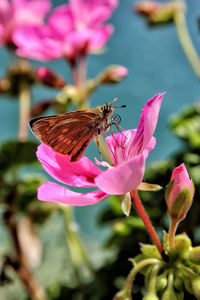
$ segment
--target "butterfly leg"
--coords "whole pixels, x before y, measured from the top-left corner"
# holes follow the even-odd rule
[[[120,145],[116,139],[115,139],[113,130],[112,125],[113,124],[108,125],[110,126],[111,132],[113,138],[117,144],[117,145],[123,149],[126,149],[124,147]],[[115,122],[114,125],[116,125]],[[122,133],[121,130],[120,132]]]
[[[125,131],[115,120],[111,120],[111,123],[109,124],[110,128],[112,125],[115,125],[118,130],[123,136],[126,140],[127,138],[123,133],[123,131]]]
[[[98,150],[100,159],[101,163],[102,161],[102,154],[100,150],[100,146],[99,137],[97,136],[95,137]]]

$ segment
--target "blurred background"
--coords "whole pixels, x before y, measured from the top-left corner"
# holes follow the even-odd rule
[[[92,78],[108,66],[115,64],[125,66],[128,70],[128,75],[123,81],[115,85],[100,86],[92,96],[91,107],[110,101],[117,96],[119,105],[126,104],[127,108],[116,111],[122,118],[121,126],[125,129],[136,128],[138,123],[141,110],[146,101],[157,93],[166,91],[155,134],[157,141],[156,148],[149,154],[148,165],[168,161],[183,148],[183,143],[169,127],[169,120],[176,114],[181,112],[183,108],[198,102],[200,95],[200,89],[199,80],[192,69],[177,38],[176,28],[173,23],[150,27],[145,20],[133,12],[133,7],[136,1],[130,0],[120,1],[109,22],[113,24],[115,30],[111,38],[106,45],[103,53],[99,55],[90,55],[88,63],[88,78]],[[65,238],[64,219],[60,211],[55,211],[43,224],[36,227],[40,238],[42,251],[41,263],[34,269],[37,279],[48,291],[50,299],[112,299],[106,293],[98,298],[91,286],[93,281],[87,273],[83,275],[83,291],[86,285],[85,292],[77,291],[75,281],[71,282],[73,275],[73,269],[66,245]],[[109,201],[105,200],[94,206],[76,207],[74,211],[76,225],[84,247],[89,256],[94,268],[98,272],[106,265],[113,266],[117,259],[119,252],[120,243],[127,243],[122,239],[113,235],[113,228],[111,224],[114,219]],[[0,115],[0,142],[16,139],[18,132],[18,101],[5,95],[0,95],[1,106]],[[196,50],[200,54],[200,33],[197,20],[200,16],[200,4],[199,0],[188,1],[187,5],[186,18],[187,26]],[[2,285],[0,293],[0,299],[28,299],[25,291],[16,275],[11,271],[7,271],[12,279],[11,283]],[[69,66],[62,59],[44,63],[36,61],[30,62],[36,67],[45,65],[54,70],[68,82],[72,81]],[[32,90],[32,103],[36,103],[41,100],[54,98],[59,91],[37,85]],[[10,63],[10,56],[6,48],[0,47],[0,77],[3,77]],[[0,229],[1,241],[0,245],[1,263],[5,254],[10,248],[9,238],[2,223]],[[92,142],[85,153],[94,162],[94,156],[98,157],[96,146]],[[51,179],[42,169],[34,171],[29,167],[22,170],[23,176],[27,176],[33,172]],[[136,229],[131,228],[125,238],[132,234],[139,228],[139,236],[145,236],[141,223],[137,221]],[[125,268],[115,283],[112,292],[120,286],[121,277],[129,270]],[[67,2],[59,0],[52,0],[54,7]],[[128,266],[127,260],[130,255],[130,248],[123,257]],[[54,114],[54,110],[50,109],[44,113],[48,115]],[[29,130],[29,139],[36,140]],[[136,233],[134,243],[138,244],[137,234]],[[109,277],[109,272],[105,270],[103,274]],[[167,225],[167,216],[162,222]],[[155,221],[159,219],[159,213],[156,214]],[[146,198],[147,208],[151,206]],[[151,180],[155,179],[151,173]],[[41,206],[45,204],[38,201]],[[160,228],[156,222],[159,233]],[[113,241],[109,240],[112,235]],[[118,221],[119,216],[115,217]]]

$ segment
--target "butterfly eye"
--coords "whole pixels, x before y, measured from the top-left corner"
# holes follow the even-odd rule
[[[109,113],[110,111],[110,106],[107,105],[103,107],[103,112],[105,113]]]

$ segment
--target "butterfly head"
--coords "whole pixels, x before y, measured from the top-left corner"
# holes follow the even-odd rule
[[[100,108],[102,112],[104,115],[104,116],[108,116],[114,112],[114,107],[112,103],[105,103],[107,104],[103,104]]]

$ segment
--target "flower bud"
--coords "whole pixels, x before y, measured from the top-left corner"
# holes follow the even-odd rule
[[[190,248],[192,243],[191,242],[190,238],[184,233],[182,234],[178,234],[180,235],[175,236],[175,240],[174,241],[175,245],[174,250],[180,255],[178,256],[184,257],[184,255],[188,252]]]
[[[149,24],[150,25],[156,25],[168,23],[173,22],[176,12],[181,10],[181,11],[185,9],[183,3],[169,1],[169,2],[162,3],[154,1],[141,1],[134,6],[134,11],[137,13],[142,15],[146,17]]]
[[[199,300],[200,296],[200,278],[199,276],[191,280],[192,287],[194,292],[194,294]]]
[[[146,16],[150,15],[158,10],[161,6],[162,5],[158,2],[154,1],[141,1],[137,3],[134,6],[134,11],[139,14],[148,15]]]
[[[169,286],[169,284],[166,290],[165,290],[163,294],[161,299],[164,300],[173,300],[171,299],[175,300],[179,300],[177,298],[177,296],[174,290],[172,285]]]
[[[184,289],[183,281],[181,277],[177,276],[176,276],[174,280],[174,287],[178,292],[182,292]]]
[[[5,94],[9,92],[10,86],[10,82],[7,78],[4,78],[0,79],[0,94]]]
[[[128,72],[127,68],[118,65],[114,65],[109,67],[101,74],[101,84],[110,84],[117,83],[121,81],[127,76]]]
[[[194,192],[194,188],[192,180],[190,180],[189,175],[186,168],[184,164],[181,164],[180,166],[175,169],[174,170],[171,177],[170,183],[167,185],[165,195],[166,201],[168,208],[168,213],[171,219],[178,222],[184,219],[191,205],[193,198]]]
[[[38,81],[46,86],[60,89],[64,87],[67,83],[65,82],[63,78],[58,75],[53,71],[50,69],[46,67],[40,67],[36,69],[36,77]]]
[[[41,115],[47,111],[45,110],[47,110],[55,104],[55,100],[53,99],[46,99],[48,100],[44,100],[39,102],[35,104],[31,107],[31,117],[36,117]]]
[[[158,296],[154,293],[152,292],[150,292],[146,294],[142,299],[143,300],[159,300]]]
[[[168,282],[167,276],[167,272],[166,271],[164,272],[157,277],[156,282],[156,287],[157,291],[162,292],[166,289]]]
[[[192,248],[192,249],[189,254],[188,257],[188,258],[191,262],[195,264],[200,265],[200,246],[199,246]]]

